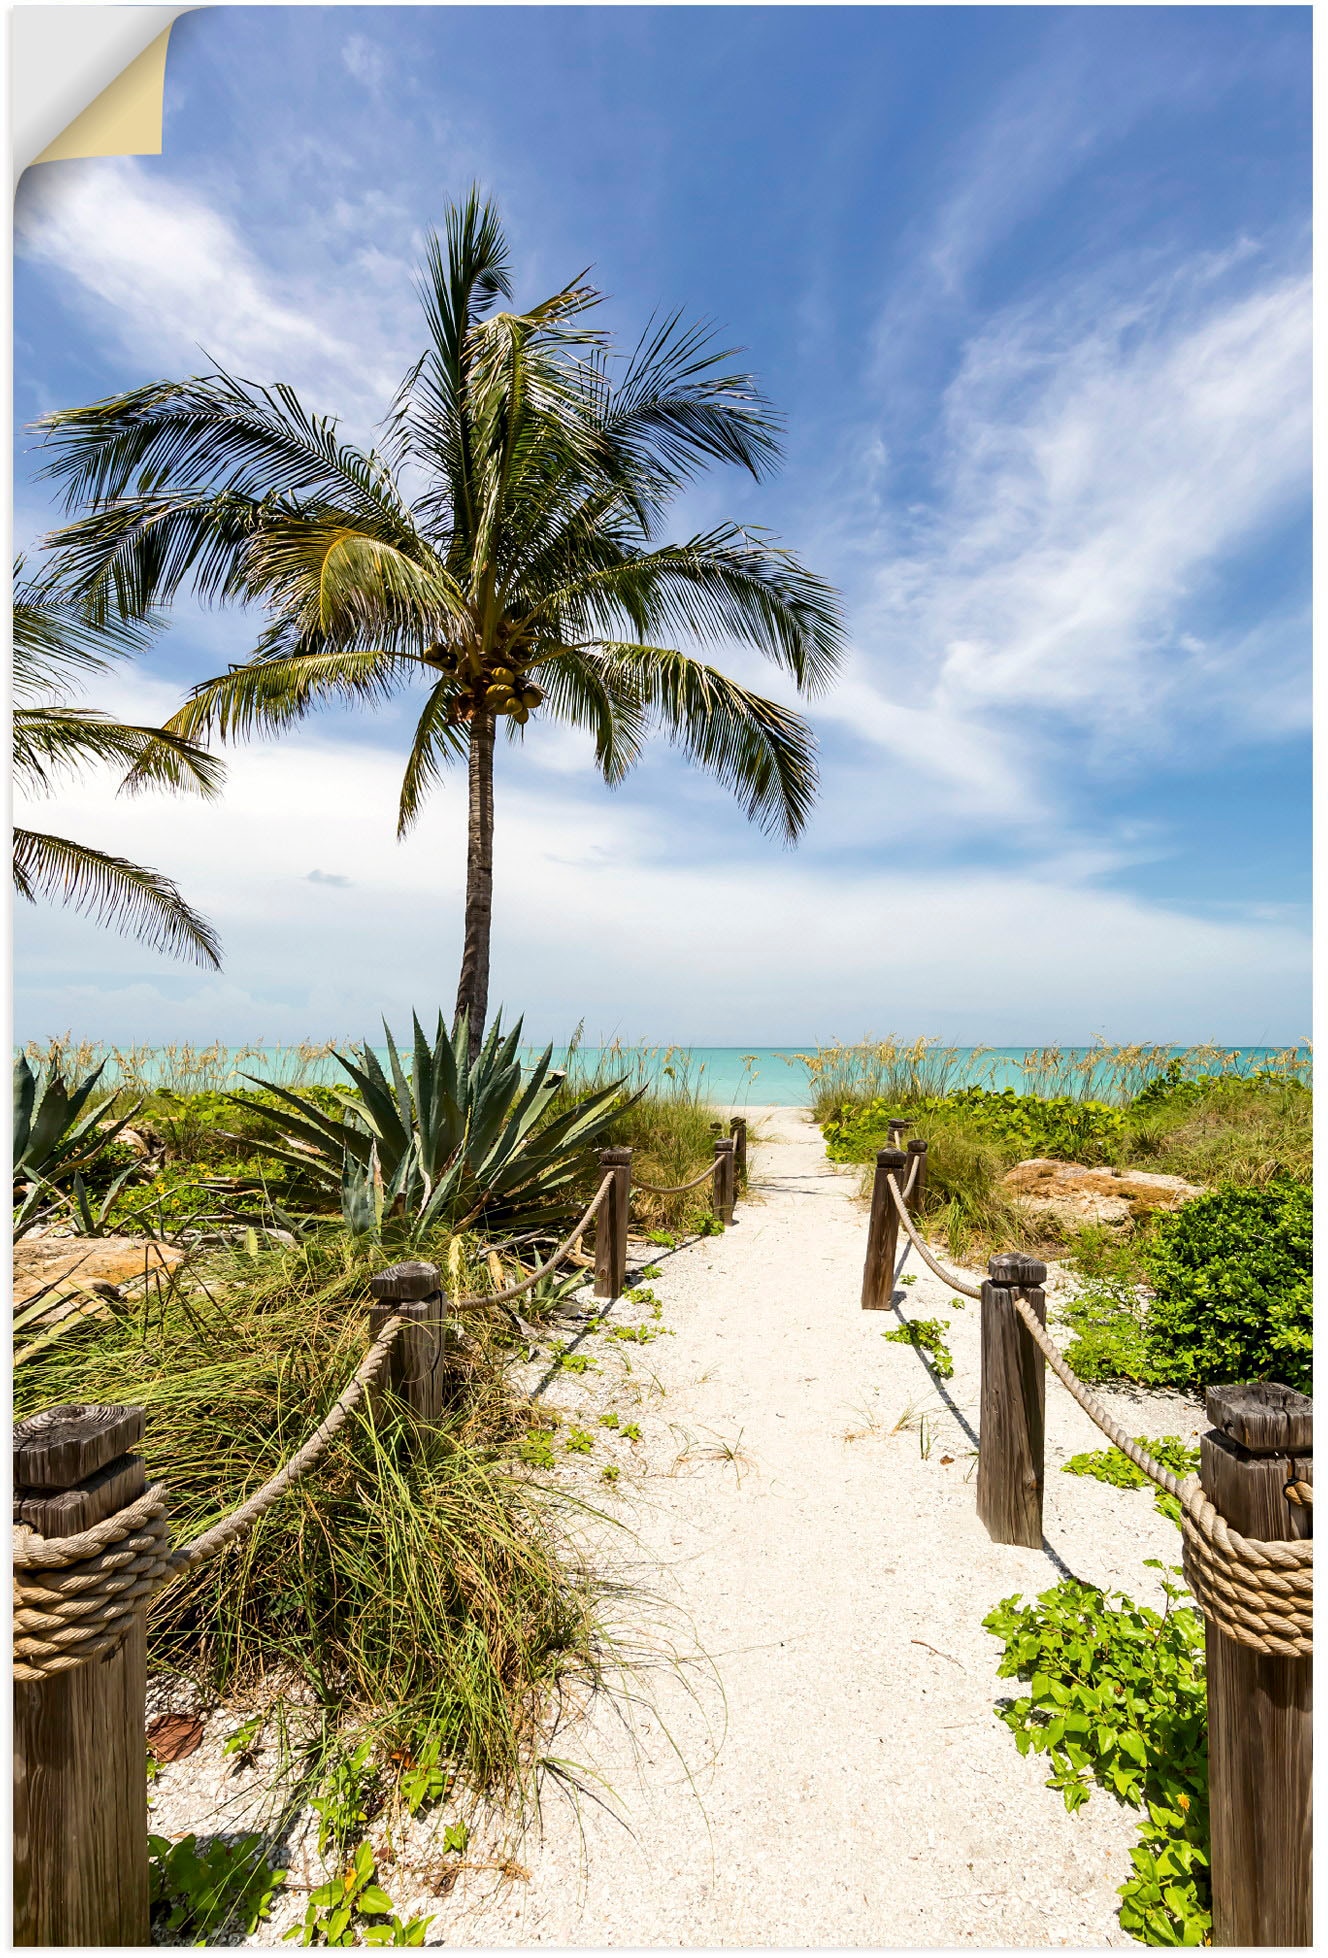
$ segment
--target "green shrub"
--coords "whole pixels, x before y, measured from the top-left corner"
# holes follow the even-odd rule
[[[1273,1379],[1305,1392],[1310,1391],[1312,1339],[1312,1194],[1307,1185],[1281,1180],[1262,1188],[1227,1187],[1189,1202],[1155,1222],[1141,1257],[1153,1294],[1146,1320],[1147,1358],[1154,1380],[1189,1387],[1244,1380]]]
[[[1143,1488],[1150,1479],[1115,1446],[1103,1450],[1089,1451],[1072,1456],[1062,1467],[1062,1472],[1080,1476],[1090,1476],[1115,1487],[1132,1489]],[[1198,1470],[1199,1450],[1189,1445],[1178,1435],[1155,1437],[1138,1436],[1134,1439],[1161,1465],[1183,1479]],[[1180,1505],[1177,1499],[1159,1487],[1154,1488],[1154,1507],[1180,1527]]]
[[[954,1370],[953,1359],[945,1337],[950,1322],[935,1319],[923,1320],[909,1320],[901,1327],[885,1332],[882,1336],[888,1341],[907,1344],[928,1355],[935,1374],[940,1378],[952,1377]]]
[[[906,1112],[931,1143],[934,1117],[942,1116],[973,1137],[999,1145],[1003,1166],[1028,1157],[1047,1156],[1093,1164],[1115,1159],[1127,1123],[1124,1111],[1105,1104],[1066,1097],[1049,1098],[1018,1094],[1012,1087],[998,1091],[973,1086],[908,1106],[883,1097],[843,1109],[824,1123],[828,1152],[834,1160],[863,1161],[887,1143],[888,1119]]]
[[[1200,1945],[1211,1927],[1208,1861],[1207,1729],[1203,1621],[1190,1606],[1176,1607],[1182,1591],[1164,1580],[1166,1607],[1161,1614],[1118,1593],[1118,1610],[1097,1587],[1068,1578],[1025,1606],[1017,1595],[1006,1599],[982,1621],[985,1629],[1006,1642],[998,1673],[1028,1682],[1027,1694],[997,1706],[1021,1753],[1045,1753],[1054,1767],[1046,1785],[1060,1792],[1071,1813],[1090,1799],[1094,1782],[1139,1812],[1139,1841],[1130,1853],[1134,1873],[1120,1889],[1122,1929],[1149,1945]]]
[[[241,1930],[252,1936],[260,1921],[268,1918],[273,1898],[286,1879],[287,1871],[267,1866],[262,1837],[249,1833],[229,1842],[215,1837],[203,1851],[192,1833],[175,1843],[153,1833],[148,1837],[151,1911],[154,1925],[170,1934],[164,1941],[177,1945],[220,1942],[219,1933]]]

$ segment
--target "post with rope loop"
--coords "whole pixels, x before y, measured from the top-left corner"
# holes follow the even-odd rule
[[[730,1134],[735,1144],[735,1175],[738,1186],[744,1185],[747,1171],[747,1139],[748,1123],[745,1117],[735,1116],[730,1119]]]
[[[1311,1836],[1311,1658],[1278,1656],[1239,1643],[1206,1616],[1213,1943],[1224,1946],[1302,1946],[1312,1943]],[[1302,1493],[1312,1480],[1312,1402],[1281,1384],[1210,1387],[1205,1410],[1214,1428],[1201,1439],[1200,1481],[1204,1492],[1233,1531],[1264,1542],[1290,1541],[1312,1535],[1312,1510]]]
[[[165,1551],[163,1518],[115,1527],[119,1513],[153,1506],[137,1444],[143,1432],[142,1409],[75,1404],[46,1409],[15,1424],[14,1942],[18,1946],[148,1946],[150,1936],[147,1791],[145,1763],[147,1597]],[[106,1546],[62,1564],[59,1542],[103,1525]]]
[[[621,1296],[626,1282],[628,1231],[630,1207],[632,1150],[627,1147],[602,1149],[599,1159],[602,1174],[611,1174],[613,1180],[602,1204],[595,1224],[595,1270],[594,1297],[615,1299]]]
[[[369,1403],[377,1416],[390,1393],[408,1409],[414,1426],[433,1427],[441,1420],[449,1397],[445,1342],[446,1297],[442,1289],[438,1267],[422,1261],[404,1261],[370,1278],[369,1338],[372,1345],[393,1315],[410,1321],[394,1341],[386,1368],[370,1392]]]
[[[1039,1319],[1045,1325],[1044,1263],[1014,1252],[991,1257],[981,1292],[981,1369],[977,1513],[994,1542],[1037,1548],[1041,1547],[1044,1469],[1045,1361],[1014,1308],[1015,1294],[1021,1294]]]
[[[719,1137],[715,1139],[714,1185],[713,1198],[715,1211],[723,1225],[727,1227],[733,1224],[736,1195],[735,1140],[731,1137]]]
[[[911,1160],[908,1174],[911,1181],[908,1192],[909,1206],[915,1218],[921,1214],[925,1188],[927,1144],[925,1140],[914,1138],[907,1143],[907,1154]]]
[[[892,1174],[899,1178],[908,1159],[902,1150],[892,1147],[877,1151],[860,1306],[865,1310],[889,1310],[893,1297],[899,1225],[898,1216],[889,1191],[888,1178]]]

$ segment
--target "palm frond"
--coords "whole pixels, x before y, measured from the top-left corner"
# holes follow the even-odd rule
[[[122,793],[160,787],[195,792],[211,798],[219,794],[224,774],[223,763],[192,741],[165,729],[119,723],[93,710],[62,705],[15,709],[13,716],[14,769],[31,792],[50,793],[56,778],[93,762],[126,766]]]
[[[151,625],[117,615],[100,624],[60,586],[52,569],[26,577],[26,558],[21,554],[15,559],[12,616],[13,685],[16,697],[24,699],[55,691],[71,678],[106,669],[112,660],[143,649],[150,637]]]
[[[546,707],[553,717],[593,734],[595,757],[603,779],[609,786],[619,785],[639,759],[650,724],[634,672],[597,649],[555,646],[543,651],[533,664],[546,697]],[[655,649],[634,648],[643,652]]]
[[[427,794],[450,763],[465,760],[468,745],[465,730],[448,719],[448,709],[456,693],[455,683],[446,679],[440,681],[431,689],[417,723],[400,790],[397,835],[404,836],[417,818]]]
[[[747,815],[767,831],[782,830],[786,841],[794,842],[806,824],[818,785],[814,738],[806,722],[793,711],[748,690],[712,667],[666,648],[619,644],[599,649],[638,687],[643,704],[670,739],[739,798]]]
[[[692,479],[706,461],[730,462],[744,468],[760,481],[781,458],[780,422],[751,374],[721,370],[740,348],[713,349],[711,330],[703,322],[685,326],[680,311],[646,327],[623,378],[605,394],[601,425],[616,481],[649,485],[652,497]]]
[[[554,621],[567,638],[582,641],[612,635],[624,614],[640,634],[679,629],[700,644],[721,635],[753,646],[791,674],[803,692],[818,693],[830,683],[843,655],[843,617],[835,589],[801,564],[793,553],[776,547],[767,538],[732,524],[685,541],[634,554],[576,579],[534,609],[534,619]]]
[[[16,827],[13,836],[13,877],[18,893],[33,902],[39,893],[67,905],[162,951],[212,968],[220,968],[220,945],[210,924],[187,904],[174,882],[160,873],[71,840]]]
[[[332,701],[380,704],[391,698],[418,669],[418,661],[380,649],[287,654],[255,658],[197,686],[167,724],[169,732],[191,739],[215,731],[222,739],[241,738],[294,725],[316,707]]]

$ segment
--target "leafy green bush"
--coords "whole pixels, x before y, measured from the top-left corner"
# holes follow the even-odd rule
[[[1166,1606],[1161,1614],[1118,1593],[1118,1610],[1097,1587],[1068,1578],[1025,1606],[1018,1595],[1003,1600],[983,1621],[984,1628],[1005,1642],[999,1676],[1027,1681],[1028,1694],[997,1706],[1021,1753],[1047,1753],[1054,1769],[1046,1785],[1059,1791],[1071,1813],[1090,1799],[1094,1782],[1140,1812],[1138,1844],[1130,1851],[1134,1874],[1120,1888],[1123,1930],[1149,1945],[1200,1945],[1211,1928],[1208,1864],[1207,1739],[1203,1623],[1195,1609],[1176,1605],[1183,1592],[1164,1580]]]
[[[286,1941],[299,1941],[302,1946],[350,1946],[362,1941],[368,1946],[421,1946],[433,1916],[421,1917],[404,1924],[395,1913],[391,1897],[378,1884],[373,1846],[366,1841],[359,1844],[348,1866],[312,1892],[301,1924],[284,1933]]]
[[[1064,1350],[1069,1365],[1083,1381],[1098,1381],[1121,1378],[1146,1385],[1155,1383],[1146,1334],[1147,1306],[1134,1282],[1122,1276],[1111,1275],[1088,1279],[1064,1309],[1064,1319],[1076,1336]]]
[[[1127,1125],[1124,1111],[1098,1102],[1018,1094],[1013,1088],[994,1090],[973,1086],[915,1104],[907,1112],[931,1142],[932,1127],[924,1118],[940,1114],[960,1120],[971,1135],[999,1144],[1007,1162],[1040,1155],[1091,1163],[1112,1160]],[[829,1119],[824,1126],[828,1152],[834,1160],[863,1160],[887,1143],[888,1119],[903,1113],[900,1102],[879,1098]]]
[[[881,1335],[888,1341],[910,1345],[929,1356],[933,1370],[940,1379],[952,1377],[954,1370],[953,1359],[945,1337],[950,1321],[914,1319]]]
[[[260,1835],[248,1834],[229,1842],[216,1837],[202,1852],[193,1833],[174,1843],[156,1834],[149,1836],[150,1904],[154,1924],[170,1933],[169,1943],[203,1945],[217,1941],[217,1933],[241,1928],[249,1936],[269,1914],[271,1903],[288,1872],[267,1867]]]
[[[1143,1488],[1150,1479],[1116,1447],[1076,1454],[1062,1466],[1062,1472],[1080,1476],[1087,1475],[1115,1487],[1132,1489]],[[1134,1439],[1162,1466],[1183,1478],[1197,1471],[1200,1451],[1188,1445],[1180,1436],[1167,1435],[1155,1438],[1138,1436]],[[1178,1500],[1159,1487],[1154,1489],[1154,1507],[1180,1527],[1180,1508]]]
[[[1146,1320],[1147,1356],[1154,1380],[1181,1386],[1271,1378],[1305,1392],[1310,1390],[1312,1341],[1312,1193],[1307,1185],[1281,1180],[1262,1188],[1226,1187],[1189,1202],[1155,1222],[1140,1258],[1153,1292]]]

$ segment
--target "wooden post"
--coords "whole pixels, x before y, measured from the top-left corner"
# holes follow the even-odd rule
[[[902,1138],[905,1132],[915,1126],[914,1122],[906,1118],[889,1118],[887,1122],[887,1145],[894,1150],[903,1147]]]
[[[715,1139],[714,1191],[713,1200],[716,1213],[727,1228],[733,1224],[736,1190],[735,1156],[736,1144],[732,1137],[720,1137]]]
[[[389,1319],[398,1315],[411,1321],[395,1339],[387,1365],[371,1393],[371,1405],[381,1409],[388,1390],[407,1406],[416,1425],[435,1426],[441,1418],[447,1401],[445,1342],[446,1299],[440,1285],[440,1270],[430,1262],[406,1261],[370,1278],[370,1291],[374,1301],[369,1314],[370,1341],[375,1340]]]
[[[917,1170],[909,1200],[909,1208],[914,1217],[920,1214],[925,1189],[927,1141],[913,1138],[907,1145],[907,1154],[917,1160]]]
[[[595,1222],[595,1272],[594,1295],[600,1298],[619,1298],[623,1292],[626,1278],[632,1152],[630,1148],[611,1148],[600,1151],[601,1179],[606,1172],[612,1171],[614,1180]]]
[[[115,1648],[75,1668],[32,1682],[14,1682],[14,1940],[15,1946],[148,1946],[150,1937],[146,1746],[146,1603]],[[76,1405],[49,1409],[15,1425],[15,1515],[48,1539],[74,1535],[131,1504],[147,1487],[142,1458],[130,1452],[143,1434],[141,1409]]]
[[[744,1187],[747,1170],[747,1135],[748,1123],[745,1117],[734,1116],[730,1122],[730,1134],[735,1142],[735,1171],[738,1184]]]
[[[1267,1656],[1234,1642],[1210,1622],[1206,1624],[1213,1944],[1227,1946],[1304,1946],[1312,1943],[1311,1820],[1311,1659]],[[1204,1491],[1231,1528],[1245,1537],[1274,1542],[1310,1536],[1313,1509],[1291,1503],[1284,1492],[1289,1483],[1312,1481],[1312,1401],[1277,1383],[1214,1387],[1207,1390],[1206,1411],[1214,1429],[1201,1439],[1200,1477]]]
[[[981,1357],[980,1432],[977,1489],[977,1513],[995,1542],[1041,1547],[1044,1462],[1045,1361],[1014,1310],[1014,1293],[1020,1291],[1045,1324],[1045,1264],[1020,1254],[1001,1254],[989,1260],[989,1277],[981,1288]]]
[[[896,1148],[887,1148],[877,1152],[861,1298],[862,1310],[889,1310],[893,1296],[899,1222],[886,1179],[893,1173],[898,1187],[902,1187],[901,1174],[906,1162],[905,1152]]]

